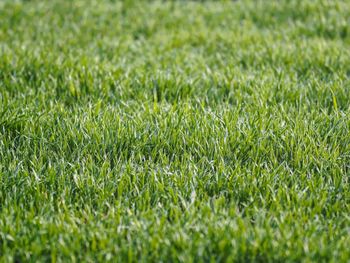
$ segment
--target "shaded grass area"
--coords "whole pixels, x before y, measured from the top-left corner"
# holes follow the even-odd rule
[[[243,262],[250,261],[324,261],[345,262],[349,261],[350,201],[349,183],[350,161],[349,77],[350,73],[350,4],[346,1],[206,1],[202,2],[118,1],[4,1],[0,2],[0,254],[2,261],[180,261],[184,262],[231,261]]]

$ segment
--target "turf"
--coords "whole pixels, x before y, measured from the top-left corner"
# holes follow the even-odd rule
[[[350,20],[350,1],[342,1],[183,1],[72,1],[66,0],[22,1],[2,0],[0,4],[0,261],[9,262],[78,262],[115,261],[144,262],[268,262],[349,262],[350,258]]]

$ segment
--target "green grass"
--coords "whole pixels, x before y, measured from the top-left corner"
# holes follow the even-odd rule
[[[23,1],[1,0],[0,5],[0,261],[9,262],[45,261],[60,262],[98,261],[227,262],[267,261],[282,262],[350,262],[350,1],[345,1],[197,1],[73,1],[65,0]]]

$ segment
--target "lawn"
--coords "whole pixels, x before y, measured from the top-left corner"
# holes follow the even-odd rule
[[[190,1],[32,0],[22,1],[0,0],[0,261],[9,262],[290,262],[350,262],[350,1],[297,0],[263,1],[244,0],[232,1]]]

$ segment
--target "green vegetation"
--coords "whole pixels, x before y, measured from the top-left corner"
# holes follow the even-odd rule
[[[350,1],[295,1],[151,1],[64,0],[24,1],[2,0],[0,4],[0,261],[11,262],[123,261],[206,262],[213,261],[350,262]]]

